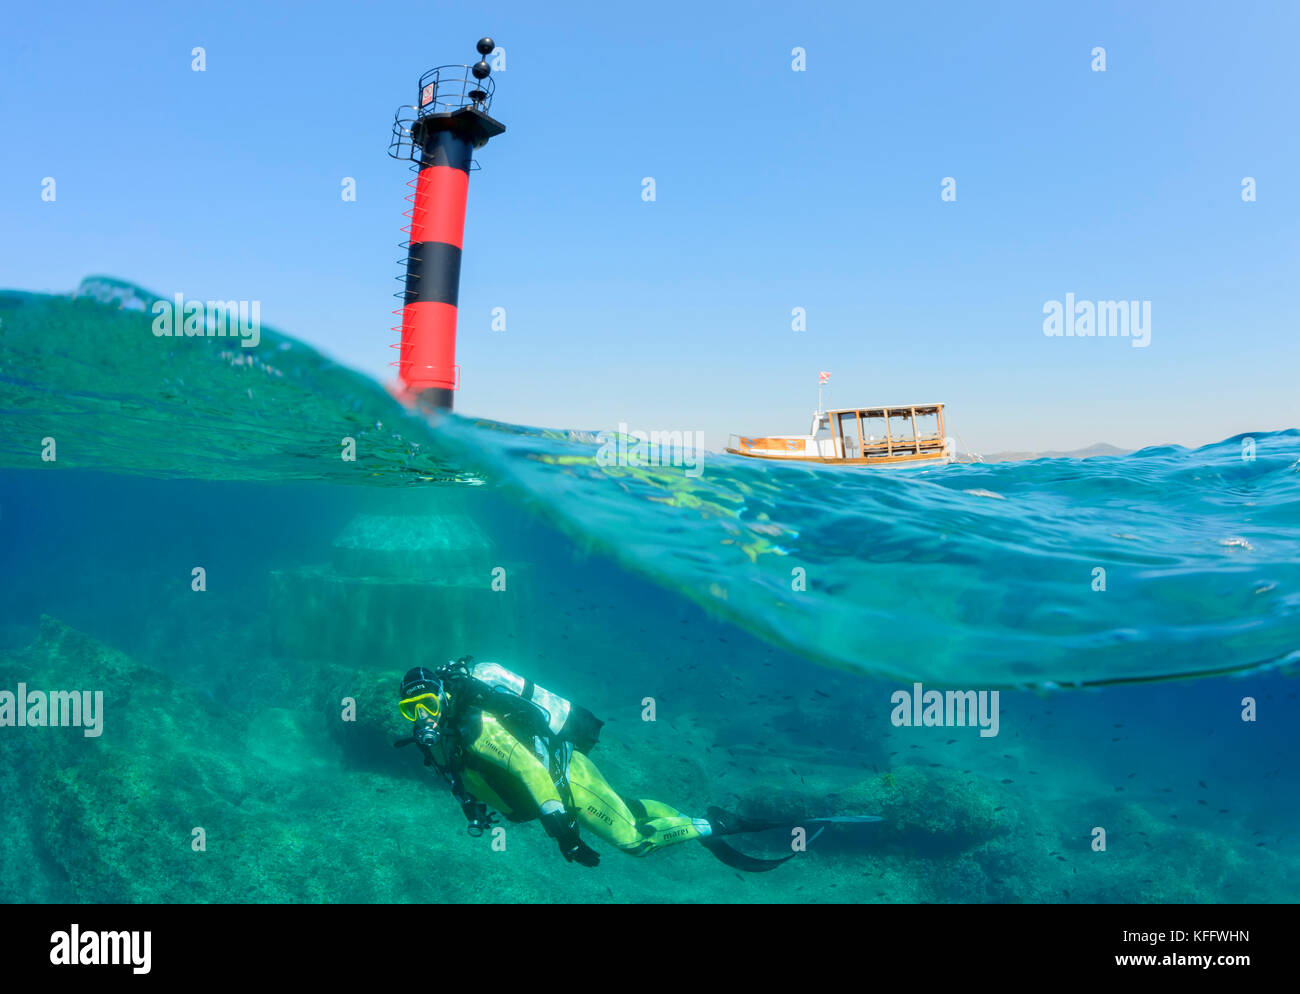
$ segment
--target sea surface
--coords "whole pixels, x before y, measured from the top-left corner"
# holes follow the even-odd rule
[[[254,349],[234,337],[156,337],[149,291],[101,276],[62,296],[0,291],[0,690],[103,691],[101,730],[6,726],[0,702],[0,901],[412,901],[1279,902],[1300,898],[1300,775],[1294,763],[1300,741],[1300,431],[1260,431],[1196,449],[1157,447],[1122,456],[950,465],[896,473],[782,465],[708,453],[697,469],[614,457],[601,425],[552,430],[408,411],[377,384],[267,327]],[[598,869],[566,865],[537,825],[509,826],[502,848],[467,836],[459,808],[411,750],[397,749],[396,682],[406,668],[465,656],[496,661],[591,709],[608,723],[591,757],[618,791],[701,815],[712,803],[771,818],[874,813],[881,823],[834,826],[774,873],[740,874],[692,842],[640,859],[603,847]],[[896,693],[997,692],[996,736],[970,726],[902,724]],[[738,842],[757,856],[791,851],[782,829]]]

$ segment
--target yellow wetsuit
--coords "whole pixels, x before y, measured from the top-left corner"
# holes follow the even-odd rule
[[[543,806],[570,805],[553,778],[549,764],[490,712],[476,708],[458,722],[460,751],[458,756],[459,776],[475,799],[492,807],[512,821],[526,821],[537,817]],[[709,834],[708,822],[688,816],[665,804],[651,800],[625,800],[617,794],[586,755],[575,750],[569,759],[567,780],[571,797],[571,808],[581,826],[627,853],[638,856]],[[452,760],[444,746],[433,749],[439,765],[448,765]]]

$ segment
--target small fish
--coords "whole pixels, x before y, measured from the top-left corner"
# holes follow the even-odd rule
[[[1127,778],[1130,779],[1134,778],[1136,776],[1136,772],[1128,774]]]
[[[1207,802],[1206,801],[1202,799],[1203,800],[1198,800],[1198,805],[1204,806],[1208,806]]]
[[[823,698],[829,698],[833,695],[831,695],[815,688],[813,688],[813,693]]]
[[[1005,806],[998,806],[993,809],[995,813],[996,812],[1001,811],[1005,809]]]
[[[951,739],[947,740],[946,744],[952,744],[956,742],[956,739]]]
[[[1010,784],[1014,782],[1012,779],[1006,778],[1008,779],[1002,779],[1001,782],[1003,784]]]
[[[1204,781],[1198,780],[1198,786],[1204,789],[1208,789],[1207,786]]]

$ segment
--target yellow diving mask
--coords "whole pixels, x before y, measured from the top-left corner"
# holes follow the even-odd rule
[[[399,701],[399,709],[404,717],[410,721],[416,722],[424,718],[436,720],[440,717],[442,703],[440,695],[435,693],[425,693]]]

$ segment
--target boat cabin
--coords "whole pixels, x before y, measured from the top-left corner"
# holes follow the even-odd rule
[[[946,440],[942,404],[930,404],[833,410],[814,414],[810,434],[757,437],[731,436],[728,452],[752,457],[866,465],[950,460],[951,456]]]

